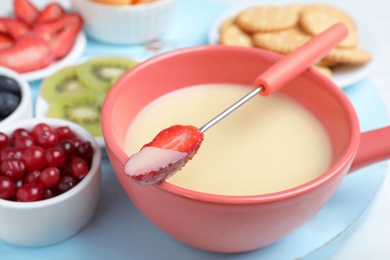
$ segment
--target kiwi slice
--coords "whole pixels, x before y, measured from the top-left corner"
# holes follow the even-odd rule
[[[54,101],[49,103],[49,108],[46,116],[51,117],[65,119],[76,123],[88,130],[93,136],[102,136],[100,116],[101,114],[101,109],[105,98],[105,94],[97,94],[96,92],[89,90],[76,90],[71,92],[62,94],[57,97]]]
[[[50,102],[57,98],[58,95],[66,93],[71,92],[77,91],[81,89],[87,89],[85,85],[78,79],[76,71],[77,66],[76,65],[70,66],[60,70],[52,75],[43,80],[40,90],[40,94],[46,101]]]
[[[126,71],[135,66],[137,62],[131,59],[121,57],[110,56],[106,57],[101,57],[92,59],[82,64],[77,67],[77,73],[79,80],[89,88],[93,90],[98,91],[108,92],[108,91],[112,85],[112,82],[120,78]]]

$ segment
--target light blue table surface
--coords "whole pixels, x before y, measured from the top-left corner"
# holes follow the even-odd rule
[[[76,259],[218,259],[295,259],[299,258],[312,259],[326,259],[335,252],[364,219],[369,212],[371,203],[381,184],[386,168],[385,163],[379,163],[365,168],[347,176],[335,194],[320,212],[309,222],[283,239],[267,247],[255,251],[239,254],[217,254],[194,249],[175,240],[156,227],[144,217],[126,196],[115,176],[108,160],[104,158],[102,166],[103,179],[100,199],[96,213],[87,226],[73,237],[63,242],[51,246],[38,248],[21,248],[0,242],[0,259]],[[230,6],[210,1],[200,0],[178,0],[178,6],[173,25],[161,40],[165,46],[158,52],[148,51],[144,45],[125,46],[107,45],[89,39],[85,51],[80,60],[102,55],[119,55],[142,59],[148,58],[160,53],[174,49],[203,44],[207,44],[208,30],[218,16]],[[369,80],[365,79],[344,90],[352,102],[358,114],[362,131],[385,126],[388,122],[387,113],[378,95]],[[37,80],[31,83],[34,95],[36,95],[41,81]]]

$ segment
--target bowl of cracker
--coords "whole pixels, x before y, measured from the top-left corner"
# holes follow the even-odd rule
[[[347,37],[321,60],[312,66],[326,76],[330,78],[340,87],[347,87],[362,79],[367,75],[375,50],[375,40],[366,28],[358,23],[356,18],[346,11],[338,7],[327,4],[304,4],[276,5],[251,4],[235,6],[217,18],[209,33],[209,43],[216,44],[254,48],[259,48],[283,54],[288,54],[299,47],[313,37],[336,23],[341,22],[347,25],[349,32]]]

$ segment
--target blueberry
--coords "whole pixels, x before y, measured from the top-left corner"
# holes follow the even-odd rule
[[[10,115],[18,106],[20,102],[20,97],[11,93],[3,91],[0,91],[0,118],[4,118],[3,119]]]
[[[0,75],[0,91],[4,91],[9,92],[20,97],[21,96],[21,92],[20,87],[16,80],[12,78],[2,75]]]

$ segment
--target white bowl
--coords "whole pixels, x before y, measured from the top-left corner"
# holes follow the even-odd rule
[[[61,126],[66,125],[70,127],[79,138],[90,141],[94,149],[94,154],[92,164],[89,173],[75,186],[71,189],[55,197],[41,201],[31,202],[18,202],[0,199],[0,239],[11,244],[19,246],[30,247],[44,246],[60,242],[74,235],[86,225],[94,214],[98,201],[100,188],[101,174],[101,151],[94,137],[86,130],[78,125],[66,120],[49,118],[33,118],[18,121],[8,125],[0,130],[8,135],[14,130],[22,127],[29,130],[38,123],[42,122],[52,126]]]
[[[2,129],[11,123],[15,121],[23,119],[32,118],[33,114],[32,94],[30,86],[26,80],[24,80],[20,74],[10,69],[0,66],[0,75],[2,75],[15,79],[19,85],[21,90],[21,100],[19,105],[14,112],[13,112],[6,118],[0,121],[0,129]]]
[[[172,20],[176,4],[176,0],[160,0],[150,3],[132,5],[120,6],[111,5],[98,3],[91,0],[71,0],[72,8],[82,16],[84,20],[84,28],[88,36],[102,42],[114,44],[132,44],[141,43],[157,39],[167,30]]]

